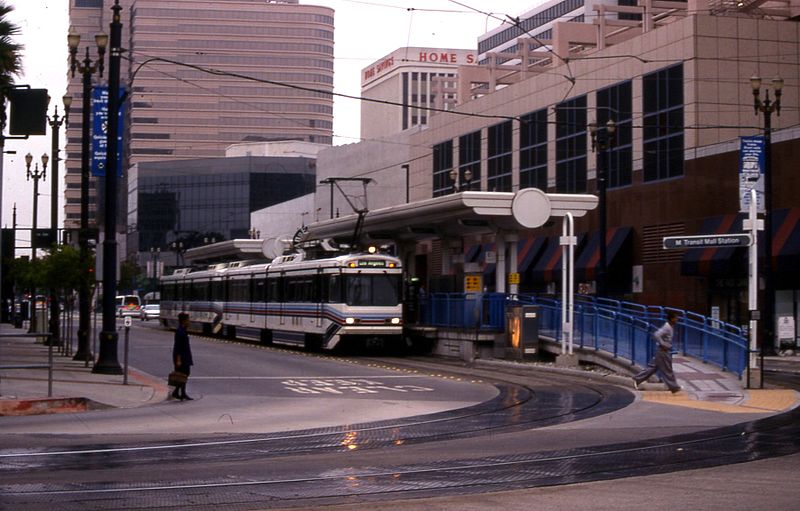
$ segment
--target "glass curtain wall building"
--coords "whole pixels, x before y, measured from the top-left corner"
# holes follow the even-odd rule
[[[250,213],[313,192],[316,185],[315,159],[300,157],[277,157],[243,156],[237,157],[139,163],[130,168],[132,185],[128,197],[128,247],[130,252],[146,253],[158,248],[181,252],[200,245],[232,239],[249,237]]]
[[[334,11],[330,8],[299,4],[297,0],[274,1],[252,0],[169,0],[121,0],[124,55],[121,83],[130,91],[127,105],[123,168],[144,162],[223,157],[227,146],[248,141],[297,140],[326,144],[332,143]],[[80,206],[81,102],[81,77],[78,73],[69,83],[69,92],[75,99],[68,132],[67,150],[65,218],[68,227],[78,227]],[[70,22],[81,36],[80,58],[88,45],[92,56],[96,55],[93,36],[101,30],[108,33],[113,0],[70,0]],[[95,202],[92,190],[90,218],[95,219]],[[94,76],[96,84],[107,79]]]

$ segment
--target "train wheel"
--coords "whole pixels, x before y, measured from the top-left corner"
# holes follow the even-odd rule
[[[321,349],[322,345],[323,337],[317,334],[313,334],[305,333],[304,348],[307,350],[316,351]]]
[[[264,345],[271,345],[273,344],[272,337],[272,331],[267,329],[265,329],[260,331],[260,343]]]
[[[227,325],[225,328],[225,337],[229,338],[230,339],[235,339],[236,337],[236,328],[235,326]]]

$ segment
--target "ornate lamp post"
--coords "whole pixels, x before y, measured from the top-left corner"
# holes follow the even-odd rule
[[[48,122],[51,128],[52,139],[51,150],[53,157],[51,161],[51,238],[55,246],[59,244],[58,235],[58,172],[59,150],[59,137],[60,127],[64,124],[68,122],[67,120],[72,101],[72,97],[68,95],[63,95],[64,115],[59,118],[57,105],[53,116],[48,118]],[[55,288],[49,289],[50,301],[50,315],[49,330],[51,335],[49,341],[57,346],[60,342],[59,336],[60,332],[58,316],[59,314],[59,307],[57,293]]]
[[[185,246],[183,241],[176,241],[171,242],[170,247],[175,253],[176,266],[182,266],[183,253],[186,251]]]
[[[453,183],[453,193],[457,193],[463,190],[469,191],[472,179],[472,172],[468,167],[464,172],[462,177],[458,169],[454,168],[448,174],[450,178]],[[464,181],[460,180],[463,176]]]
[[[34,183],[33,194],[33,208],[31,238],[31,251],[32,255],[31,259],[34,263],[37,258],[37,248],[36,240],[38,213],[38,183],[40,179],[46,180],[46,169],[49,158],[47,154],[43,154],[41,158],[42,164],[42,170],[40,171],[37,162],[33,171],[31,171],[31,164],[33,160],[33,155],[29,153],[25,156],[26,168],[26,178],[29,182],[32,178]],[[31,315],[29,333],[37,333],[36,302],[37,291],[34,283],[31,290],[32,310]]]
[[[117,208],[118,141],[118,126],[120,99],[120,70],[122,29],[119,0],[115,0],[110,31],[109,79],[108,84],[109,96],[108,105],[107,152],[105,183],[105,208],[103,254],[103,313],[102,330],[99,335],[99,355],[92,372],[104,374],[122,374],[122,368],[118,360],[118,334],[116,330],[116,272],[117,250],[116,234]]]
[[[467,191],[469,191],[471,187],[472,176],[472,172],[470,169],[466,169],[463,176],[466,183],[464,189]]]
[[[600,253],[596,271],[597,297],[607,297],[607,245],[606,241],[607,231],[607,208],[606,193],[608,178],[608,165],[610,149],[614,146],[616,137],[616,123],[610,118],[604,130],[599,130],[597,124],[593,122],[589,124],[592,151],[597,151],[597,185],[598,197],[599,233]]]
[[[103,60],[108,42],[108,36],[102,32],[94,36],[98,51],[98,58],[93,62],[90,58],[88,45],[83,61],[78,61],[77,54],[81,36],[72,29],[68,36],[68,42],[71,63],[70,67],[73,78],[78,70],[82,76],[82,120],[81,171],[81,196],[79,241],[81,264],[84,269],[90,265],[88,244],[89,230],[89,191],[90,121],[92,78],[93,73],[103,74]],[[80,282],[79,295],[79,322],[77,335],[78,341],[78,348],[73,359],[87,361],[92,358],[89,339],[90,323],[90,292],[87,274]]]
[[[773,249],[773,210],[772,181],[773,175],[771,149],[771,116],[773,112],[780,116],[782,89],[784,82],[780,76],[776,76],[771,83],[774,94],[774,100],[770,100],[769,88],[766,89],[764,99],[760,99],[761,77],[753,76],[750,80],[753,93],[755,114],[763,113],[764,119],[764,146],[765,158],[764,181],[764,201],[765,213],[764,224],[765,256],[763,260],[763,272],[765,287],[764,314],[763,318],[764,336],[761,346],[761,354],[765,355],[765,351],[772,351],[775,341],[774,337],[775,329],[775,299],[774,278],[772,265]]]
[[[158,291],[158,280],[161,275],[160,272],[160,265],[161,247],[150,247],[150,255],[151,255],[149,276],[152,278],[151,284],[154,293]]]

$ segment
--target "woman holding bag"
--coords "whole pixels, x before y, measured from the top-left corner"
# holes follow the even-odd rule
[[[190,368],[193,364],[191,348],[189,338],[187,331],[189,324],[189,315],[186,313],[179,313],[178,320],[179,325],[175,332],[173,351],[173,360],[175,371],[184,374],[188,380],[190,373]],[[182,384],[176,385],[172,395],[173,398],[182,400],[193,400],[186,392],[186,380]]]

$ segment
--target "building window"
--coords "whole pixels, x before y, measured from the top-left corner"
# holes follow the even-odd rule
[[[547,109],[543,109],[521,116],[520,121],[520,189],[534,187],[546,191],[547,187]]]
[[[487,189],[490,191],[512,191],[512,121],[507,121],[488,128],[487,183]]]
[[[463,182],[466,170],[471,171],[470,187],[474,190],[480,190],[480,183],[481,177],[480,172],[481,150],[481,130],[459,137],[459,173]]]
[[[644,182],[671,178],[683,175],[684,151],[683,65],[681,64],[680,64],[643,76],[643,130]]]
[[[556,105],[556,193],[586,193],[587,189],[586,183],[587,167],[586,157],[587,141],[586,133],[587,119],[586,111],[587,103],[586,95]]]
[[[433,146],[433,197],[442,196],[452,191],[452,185],[449,174],[453,167],[453,141],[449,140]]]
[[[609,119],[613,119],[616,124],[615,140],[614,144],[608,151],[607,187],[611,188],[631,185],[632,179],[632,84],[629,80],[598,91],[597,96],[596,121],[599,128],[605,127]]]

